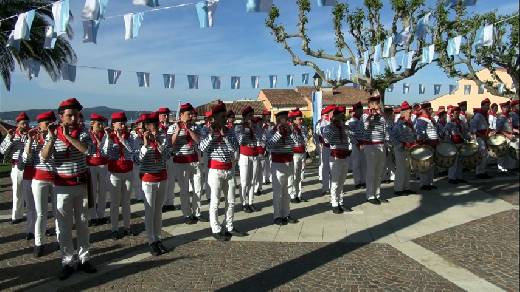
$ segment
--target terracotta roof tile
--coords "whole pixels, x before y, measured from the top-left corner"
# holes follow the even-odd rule
[[[262,89],[262,91],[273,107],[277,108],[284,107],[303,107],[307,106],[307,103],[303,97],[300,93],[293,89]]]

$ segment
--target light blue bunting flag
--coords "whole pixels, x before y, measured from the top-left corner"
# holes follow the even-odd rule
[[[497,89],[499,94],[502,95],[503,95],[505,89],[505,85],[503,83],[499,83],[501,84],[498,84],[498,88]]]
[[[381,74],[380,66],[379,62],[373,61],[375,62],[371,62],[371,76],[376,76]]]
[[[19,14],[13,31],[13,39],[16,40],[30,40],[30,34],[32,25],[35,15],[35,10],[31,10],[26,12],[22,13]]]
[[[381,57],[381,46],[382,45],[378,44],[374,47],[374,51],[373,60],[375,62],[379,62],[379,61]]]
[[[240,77],[236,76],[232,76],[231,79],[231,89],[240,89]]]
[[[408,83],[403,83],[403,94],[408,94],[410,86]]]
[[[163,74],[164,87],[167,89],[173,89],[175,85],[175,75],[173,74]]]
[[[204,1],[198,2],[196,5],[196,9],[199,21],[200,27],[201,28],[208,28],[213,27],[214,22],[214,18],[218,2],[218,0],[206,0]]]
[[[273,2],[272,0],[248,0],[246,4],[246,11],[249,12],[270,12]]]
[[[53,49],[57,40],[57,35],[54,31],[54,26],[47,26],[45,32],[45,38],[44,45],[44,49]]]
[[[411,36],[410,29],[410,27],[409,26],[405,27],[403,31],[396,35],[396,44],[402,46],[408,43],[409,40]]]
[[[475,39],[474,44],[475,47],[484,46],[488,47],[493,45],[493,24],[492,24],[484,26],[477,31]]]
[[[251,84],[252,88],[256,89],[259,88],[259,81],[260,77],[258,76],[251,76]]]
[[[421,94],[421,95],[425,93],[425,89],[426,89],[424,85],[423,84],[419,84],[419,94]]]
[[[393,42],[393,38],[394,37],[390,36],[385,40],[382,55],[383,58],[389,58],[390,56],[390,50]]]
[[[438,95],[440,92],[441,88],[441,84],[434,84],[434,95]]]
[[[290,74],[286,76],[287,78],[287,87],[292,87],[294,84],[293,85],[294,81],[294,76]]]
[[[307,85],[309,82],[309,75],[311,74],[307,73],[303,73],[302,76],[302,84],[303,84]]]
[[[109,69],[107,70],[108,78],[108,83],[112,85],[116,84],[118,80],[121,75],[122,71],[120,70],[113,69]]]
[[[403,56],[402,66],[406,69],[411,69],[412,67],[413,58],[415,54],[415,51],[414,50],[406,52]]]
[[[137,76],[138,82],[139,87],[146,87],[146,88],[150,87],[150,73],[146,72],[136,72]]]
[[[132,39],[138,37],[140,28],[143,20],[144,18],[144,13],[140,12],[140,13],[133,14],[135,13],[124,14],[125,32],[125,40]]]
[[[452,94],[457,90],[458,86],[459,85],[454,85],[450,84],[449,87],[449,94]]]
[[[459,54],[460,52],[460,48],[461,44],[462,36],[457,36],[453,38],[451,38],[448,40],[447,53],[448,56],[454,56]]]
[[[416,35],[418,39],[424,39],[428,32],[429,18],[431,14],[431,12],[428,12],[418,21],[416,29]]]
[[[484,94],[485,85],[483,84],[481,84],[478,88],[478,94]]]
[[[270,84],[270,88],[276,88],[277,79],[277,75],[271,75],[269,76]]]
[[[65,0],[61,1],[58,1],[53,3],[52,7],[52,11],[54,22],[54,32],[58,35],[65,34],[69,21],[70,15],[69,0]]]
[[[350,80],[352,79],[351,67],[350,60],[347,60],[346,64],[345,65],[346,69],[345,67],[345,79]]]
[[[188,83],[188,89],[198,89],[198,75],[187,75]]]
[[[136,5],[140,5],[152,7],[158,7],[159,5],[159,0],[133,0],[133,4]]]
[[[221,89],[221,78],[218,76],[211,76],[212,89],[216,90]]]
[[[108,0],[86,0],[85,3],[84,7],[82,11],[82,18],[85,20],[99,20],[104,19],[106,12],[108,4]]]
[[[83,43],[92,43],[96,44],[97,42],[97,35],[99,27],[99,20],[85,20],[83,21],[82,21],[84,32],[83,39]]]
[[[464,85],[464,95],[470,95],[471,93],[471,85]]]
[[[396,73],[398,68],[397,67],[397,62],[395,57],[391,57],[386,59],[387,66],[392,73]]]

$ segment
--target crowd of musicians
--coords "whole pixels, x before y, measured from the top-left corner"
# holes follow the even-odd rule
[[[90,125],[84,125],[81,103],[73,97],[59,103],[58,116],[52,111],[40,113],[36,119],[38,126],[30,129],[28,115],[22,111],[16,118],[16,130],[10,130],[0,145],[0,151],[12,165],[11,177],[13,198],[12,224],[21,223],[25,211],[26,222],[25,231],[27,240],[35,239],[34,256],[39,257],[45,253],[46,236],[50,235],[47,222],[49,200],[56,223],[56,235],[62,259],[61,279],[69,278],[76,270],[94,274],[97,270],[90,262],[89,225],[111,224],[112,238],[116,240],[137,234],[130,224],[131,199],[143,201],[145,212],[145,229],[151,254],[157,256],[169,251],[161,242],[162,213],[174,209],[174,185],[179,185],[181,209],[186,225],[209,221],[213,238],[226,242],[233,236],[248,236],[234,226],[235,194],[238,185],[241,208],[246,213],[258,212],[260,208],[255,203],[255,196],[260,195],[264,184],[272,183],[274,224],[285,225],[299,222],[290,213],[290,205],[306,201],[302,189],[309,139],[313,140],[319,159],[319,173],[323,194],[329,194],[332,212],[337,215],[352,209],[343,202],[343,189],[348,171],[352,172],[356,190],[365,188],[367,201],[377,205],[388,202],[381,194],[381,183],[393,181],[396,196],[417,193],[410,186],[411,177],[418,175],[421,191],[434,190],[434,168],[419,172],[411,170],[410,150],[420,144],[434,148],[443,141],[458,144],[474,141],[478,144],[480,160],[475,170],[477,179],[490,178],[487,172],[487,138],[498,133],[513,141],[518,135],[518,100],[496,105],[485,99],[469,120],[465,102],[433,112],[430,103],[410,105],[405,100],[400,107],[382,107],[379,96],[368,98],[368,110],[358,103],[348,110],[343,106],[327,106],[321,110],[321,119],[310,132],[305,126],[303,114],[299,109],[277,112],[275,116],[276,123],[271,122],[271,112],[264,110],[259,118],[249,105],[241,110],[242,123],[235,123],[235,114],[217,101],[205,115],[204,122],[198,123],[196,110],[188,103],[180,105],[177,121],[169,122],[170,111],[167,107],[141,116],[130,126],[124,112],[115,112],[108,118],[94,113],[89,116]],[[458,158],[448,170],[449,184],[464,183],[463,166]],[[519,162],[508,156],[497,159],[498,171],[506,172],[517,167]],[[201,215],[201,198],[204,194],[209,202],[209,219]],[[224,222],[219,221],[218,210],[222,193],[225,204]],[[106,213],[107,193],[111,202],[108,218]],[[76,249],[73,243],[72,232],[74,227],[77,235]],[[238,184],[234,173],[238,166],[240,176]]]

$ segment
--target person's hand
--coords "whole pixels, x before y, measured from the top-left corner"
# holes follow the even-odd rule
[[[175,127],[174,135],[178,135],[180,132],[182,126],[182,122],[177,122],[177,127]]]
[[[15,134],[15,129],[9,129],[8,132],[8,137],[12,140]]]
[[[224,129],[225,128],[221,128],[220,130],[220,134],[223,138],[225,136]]]
[[[109,127],[105,127],[104,130],[105,134],[108,136],[110,136],[113,130]]]
[[[63,129],[63,133],[66,138],[69,138],[70,136],[70,126],[65,124],[62,125]],[[96,138],[97,140],[97,137]]]
[[[50,124],[48,127],[48,133],[49,137],[54,138],[56,137],[56,132],[57,126],[53,124]]]
[[[119,140],[120,141],[121,141],[123,137],[122,136],[122,129],[117,129],[115,132],[117,137]]]
[[[35,128],[32,129],[28,131],[28,136],[30,140],[34,140],[39,134],[39,129]]]
[[[149,136],[151,135],[150,131],[145,131],[143,134],[143,142],[145,147],[147,147],[149,144]]]

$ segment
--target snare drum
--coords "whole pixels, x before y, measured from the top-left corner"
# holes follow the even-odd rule
[[[480,162],[482,158],[481,153],[480,155],[478,143],[477,143],[473,141],[471,142],[467,142],[463,144],[460,148],[459,153],[462,159],[462,165],[466,168],[467,168],[471,169],[476,167]]]
[[[508,146],[507,139],[504,135],[500,134],[496,134],[491,136],[487,139],[488,153],[490,157],[495,159],[499,157],[502,157],[507,154],[508,150]]]
[[[414,171],[419,172],[426,172],[432,169],[434,165],[434,150],[431,146],[425,145],[417,145],[412,147],[410,151],[411,164]]]
[[[450,168],[455,162],[457,155],[457,148],[453,143],[447,142],[441,142],[436,148],[436,153],[435,158],[434,160],[436,165],[442,168]]]

